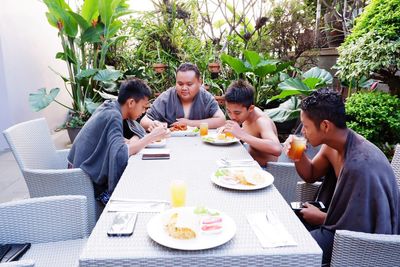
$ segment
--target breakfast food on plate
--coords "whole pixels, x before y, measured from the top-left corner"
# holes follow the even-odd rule
[[[169,220],[165,226],[165,228],[168,234],[172,237],[178,239],[192,239],[196,238],[196,233],[192,228],[193,222],[193,218],[188,218],[187,214],[183,214],[179,215],[178,213],[173,213],[169,219]]]
[[[201,219],[201,224],[200,228],[202,232],[202,233],[209,234],[217,234],[221,232],[223,228],[222,223],[223,222],[222,217],[218,216],[206,216]]]
[[[260,173],[256,172],[249,172],[251,171],[246,172],[245,170],[241,169],[233,170],[221,168],[221,169],[217,170],[215,174],[215,176],[223,179],[223,181],[229,184],[239,184],[249,186],[254,186],[260,184],[264,182],[264,179]]]
[[[220,133],[218,134],[217,135],[217,140],[225,140],[226,139],[226,135],[224,133]]]
[[[173,126],[170,129],[171,132],[176,131],[186,131],[187,129],[187,125],[185,124],[177,124]]]

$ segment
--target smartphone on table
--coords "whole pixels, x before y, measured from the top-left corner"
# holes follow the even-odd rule
[[[135,225],[137,217],[137,212],[117,212],[114,216],[113,221],[107,233],[108,236],[128,236],[132,235]]]

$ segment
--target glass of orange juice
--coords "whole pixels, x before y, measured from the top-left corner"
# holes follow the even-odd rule
[[[302,155],[306,148],[306,146],[307,140],[302,136],[293,135],[293,137],[292,141],[290,145],[290,149],[288,152],[288,157],[294,161],[299,161]]]
[[[200,123],[200,136],[204,136],[208,135],[208,123]]]
[[[184,180],[176,179],[178,180],[173,180],[170,185],[171,205],[173,207],[180,207],[185,206],[186,198],[187,187],[185,182]]]

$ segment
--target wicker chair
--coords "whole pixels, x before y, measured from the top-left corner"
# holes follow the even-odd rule
[[[396,147],[394,155],[391,162],[391,165],[394,171],[397,181],[399,187],[400,189],[400,144],[397,144]]]
[[[280,193],[289,204],[293,201],[296,201],[296,187],[297,183],[301,181],[301,179],[298,174],[293,163],[283,162],[268,162],[267,171],[271,173],[274,177],[274,185]]]
[[[350,267],[357,266],[399,266],[400,260],[400,235],[392,235],[374,234],[357,232],[345,230],[337,230],[335,234],[332,258],[331,263],[331,267],[342,266],[346,266]]]
[[[23,256],[20,263],[4,264],[4,266],[34,266],[33,263],[38,266],[77,266],[80,253],[86,243],[86,239],[88,235],[87,201],[85,196],[49,196],[51,197],[35,198],[5,203],[0,204],[0,243],[32,243],[31,247]]]
[[[4,131],[3,133],[12,151],[20,169],[24,177],[29,191],[30,197],[39,197],[57,195],[83,195],[87,197],[88,204],[89,224],[89,228],[92,229],[96,222],[96,202],[94,196],[94,191],[92,182],[88,175],[79,168],[71,169],[67,169],[67,157],[69,150],[56,150],[51,138],[47,124],[44,118],[41,118],[21,123],[13,126]]]

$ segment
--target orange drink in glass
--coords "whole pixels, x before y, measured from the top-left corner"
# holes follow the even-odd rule
[[[186,199],[186,195],[187,187],[185,181],[181,180],[173,180],[171,183],[170,188],[171,202],[171,206],[174,207],[180,207],[185,206]]]
[[[294,135],[292,141],[290,145],[290,149],[288,152],[288,157],[294,161],[299,161],[302,155],[306,148],[306,146],[307,140],[302,136],[298,136]]]
[[[208,135],[208,123],[200,123],[200,136],[204,136]]]

